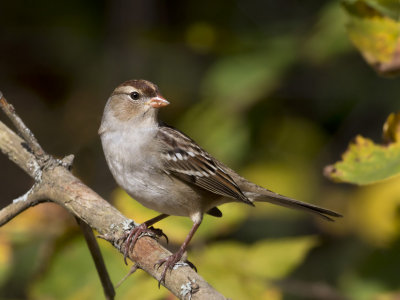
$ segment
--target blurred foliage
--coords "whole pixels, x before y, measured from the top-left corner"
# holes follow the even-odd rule
[[[248,246],[234,242],[229,242],[217,243],[207,248],[197,255],[196,250],[193,254],[196,258],[196,262],[202,265],[202,273],[204,278],[227,297],[233,299],[281,299],[276,295],[271,295],[274,288],[269,281],[283,278],[289,274],[304,258],[307,253],[317,242],[316,237],[301,237],[295,238],[260,241],[250,246]]]
[[[373,182],[395,173],[399,166],[394,161],[398,142],[398,114],[389,118],[384,129],[384,145],[372,143],[381,135],[379,127],[390,112],[398,111],[399,80],[378,77],[359,56],[356,49],[379,74],[392,75],[398,71],[399,27],[399,2],[395,0],[297,1],[230,0],[214,1],[164,1],[146,0],[29,2],[31,1],[0,1],[0,88],[48,152],[58,155],[75,154],[74,172],[125,214],[140,223],[158,214],[146,209],[117,188],[106,166],[97,134],[102,111],[107,97],[118,83],[133,78],[143,78],[156,82],[171,105],[160,112],[162,119],[187,133],[212,154],[251,180],[282,194],[333,209],[345,215],[339,222],[328,223],[305,214],[267,204],[257,204],[256,208],[236,204],[222,205],[223,219],[206,216],[190,247],[188,256],[205,278],[227,296],[237,299],[396,299],[400,294],[397,279],[400,251],[398,177],[366,186],[333,185],[321,176],[322,167],[339,158],[351,137],[361,134],[337,169],[356,170],[364,182]],[[25,212],[0,230],[0,299],[102,299],[102,289],[88,251],[73,219],[61,208],[51,204],[43,204]],[[171,294],[143,272],[137,270],[117,290],[118,299],[171,299]],[[4,157],[0,156],[0,182],[2,207],[23,193],[31,186],[31,180]],[[190,230],[191,221],[186,218],[170,217],[157,224],[169,237],[171,250],[176,249]],[[103,241],[99,241],[113,282],[117,282],[129,271],[118,252]],[[384,170],[371,175],[360,165],[370,159]]]
[[[400,69],[400,2],[396,0],[346,0],[343,2],[349,15],[348,32],[350,38],[354,44],[359,50],[367,62],[379,73],[385,75],[394,75],[399,73]]]
[[[354,193],[352,200],[349,206],[348,218],[352,224],[352,228],[356,233],[367,241],[379,247],[383,247],[387,245],[399,236],[400,223],[398,206],[400,206],[400,178],[396,177],[392,179],[368,186]]]
[[[47,271],[45,275],[37,279],[29,291],[29,298],[36,299],[41,299],[45,294],[47,299],[101,299],[104,297],[103,290],[99,281],[92,259],[85,243],[81,237],[76,237],[68,242],[66,246],[56,254],[49,269]],[[157,299],[168,296],[168,291],[164,288],[160,289],[154,288],[154,279],[144,272],[139,270],[129,277],[126,282],[116,290],[118,299]],[[99,242],[101,247],[103,256],[107,263],[107,269],[112,279],[115,283],[122,279],[129,271],[130,266],[128,267],[119,259],[119,255],[115,255],[115,248],[103,241]]]

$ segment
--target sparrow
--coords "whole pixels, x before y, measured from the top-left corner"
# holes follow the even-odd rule
[[[124,256],[125,264],[128,253],[142,233],[155,230],[150,226],[171,215],[189,217],[194,224],[185,240],[177,252],[157,263],[158,267],[165,265],[158,284],[165,282],[166,271],[172,269],[176,263],[180,261],[188,245],[203,219],[204,214],[221,217],[220,205],[231,202],[239,202],[253,207],[255,202],[267,202],[291,208],[307,211],[330,221],[341,215],[333,211],[284,196],[250,182],[213,157],[188,136],[158,119],[158,110],[170,104],[161,94],[157,86],[147,80],[130,80],[121,84],[113,91],[106,104],[99,130],[103,149],[108,166],[116,182],[132,197],[146,207],[162,214],[133,228],[127,237]]]

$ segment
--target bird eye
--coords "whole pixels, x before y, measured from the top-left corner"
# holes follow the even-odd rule
[[[130,97],[134,100],[135,100],[139,99],[140,95],[139,93],[135,91],[136,92],[132,92],[130,95]]]

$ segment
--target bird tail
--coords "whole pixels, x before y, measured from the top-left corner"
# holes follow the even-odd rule
[[[250,199],[254,201],[261,202],[267,202],[281,206],[302,210],[312,213],[330,221],[334,221],[333,217],[342,217],[342,215],[331,210],[326,209],[315,205],[299,201],[273,192],[268,190],[264,189],[262,193],[245,192],[245,195]]]

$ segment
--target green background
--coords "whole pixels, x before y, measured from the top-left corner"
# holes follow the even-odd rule
[[[398,12],[390,8],[394,1],[366,1],[378,11],[368,10],[361,1],[346,1],[346,6],[336,1],[266,1],[262,0],[212,1],[125,1],[38,1],[0,1],[0,89],[34,133],[46,151],[60,157],[72,153],[76,156],[73,173],[138,223],[152,217],[157,213],[146,210],[118,189],[106,165],[97,133],[104,105],[112,90],[124,80],[142,78],[158,84],[163,95],[172,104],[160,111],[161,118],[192,137],[213,155],[251,180],[279,193],[338,211],[346,216],[334,223],[325,222],[307,214],[259,203],[255,208],[233,204],[222,206],[223,219],[206,217],[189,250],[189,258],[197,267],[200,274],[226,296],[235,299],[392,299],[400,294],[398,277],[400,247],[399,226],[400,180],[396,175],[389,180],[362,187],[333,183],[323,176],[323,168],[338,161],[352,139],[359,133],[380,144],[383,124],[389,113],[399,110],[399,79],[381,77],[368,65],[380,60],[391,61],[387,51],[398,41]],[[0,299],[102,299],[102,289],[87,249],[74,219],[61,208],[51,204],[44,204],[27,211],[0,229]],[[143,272],[137,270],[117,290],[117,299],[174,299],[169,292]],[[5,206],[28,189],[33,182],[1,154],[0,159],[1,207]],[[177,216],[158,223],[170,239],[169,250],[177,249],[191,226],[191,221]],[[118,282],[129,270],[116,250],[103,241],[99,242],[114,284]],[[385,32],[386,25],[395,30],[380,40],[392,42],[389,46],[371,47],[368,35]]]

